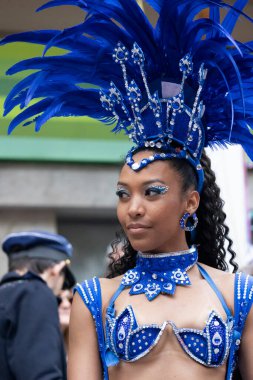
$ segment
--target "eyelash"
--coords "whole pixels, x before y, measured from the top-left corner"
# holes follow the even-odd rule
[[[154,192],[156,194],[154,195],[159,195],[164,194],[168,191],[169,187],[167,186],[162,186],[158,185],[156,186],[152,186],[147,189],[146,188],[145,195],[151,196],[150,192]]]
[[[166,193],[169,189],[169,187],[167,186],[162,186],[159,185],[155,186],[151,186],[147,189],[145,191],[145,196],[149,196],[162,195]],[[126,189],[121,188],[117,189],[116,194],[119,198],[123,198],[125,194],[126,197],[127,196],[131,195],[125,190]],[[153,195],[149,193],[154,192],[155,194]]]
[[[117,189],[116,194],[119,198],[123,198],[124,195],[129,196],[129,193],[124,189]]]

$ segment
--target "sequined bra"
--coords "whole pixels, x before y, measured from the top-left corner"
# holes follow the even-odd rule
[[[90,311],[96,327],[98,346],[103,372],[103,380],[109,380],[108,366],[115,364],[121,360],[125,360],[131,362],[147,355],[158,342],[166,326],[170,325],[179,343],[184,351],[194,360],[208,367],[216,367],[220,366],[227,360],[226,380],[231,380],[236,364],[238,350],[240,346],[241,338],[246,319],[253,302],[253,277],[240,273],[235,275],[234,312],[233,317],[225,302],[223,297],[211,278],[203,268],[199,266],[200,272],[216,293],[226,313],[227,317],[225,322],[214,310],[210,314],[204,330],[200,330],[187,328],[178,329],[173,321],[167,321],[160,325],[152,325],[138,326],[134,312],[131,306],[126,307],[117,317],[115,314],[114,303],[121,291],[120,287],[114,295],[107,310],[107,317],[105,329],[103,325],[102,310],[102,299],[100,283],[99,279],[95,277],[81,284],[77,284],[74,290],[78,292],[84,303]]]
[[[126,307],[117,317],[115,315],[114,302],[121,292],[121,287],[114,295],[107,310],[106,319],[106,334],[107,356],[115,356],[114,365],[119,360],[131,362],[135,361],[148,354],[151,350],[158,342],[166,326],[170,325],[180,345],[189,356],[196,361],[208,367],[217,367],[222,365],[227,358],[231,342],[233,322],[233,318],[221,294],[205,270],[199,266],[200,273],[206,278],[215,291],[221,301],[227,316],[227,320],[223,321],[222,317],[213,310],[210,314],[204,330],[200,330],[188,328],[177,328],[176,324],[169,320],[160,325],[155,324],[138,326],[134,312],[131,306]]]

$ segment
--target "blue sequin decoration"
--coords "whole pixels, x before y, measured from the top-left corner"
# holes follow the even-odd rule
[[[186,286],[192,285],[186,272],[197,262],[198,256],[197,249],[193,246],[190,250],[184,251],[176,255],[171,254],[159,255],[144,255],[139,252],[135,268],[129,270],[125,273],[121,282],[123,286],[131,288],[129,294],[134,295],[144,293],[149,301],[151,301],[161,293],[171,295],[175,294],[176,287],[177,285]]]

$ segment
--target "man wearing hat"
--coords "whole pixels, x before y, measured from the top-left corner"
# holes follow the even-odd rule
[[[2,246],[3,251],[8,255],[9,271],[0,282],[0,378],[6,380],[66,380],[66,364],[64,348],[59,323],[56,297],[62,287],[65,277],[66,266],[70,261],[72,253],[72,246],[63,236],[51,233],[38,231],[12,233],[4,239]]]

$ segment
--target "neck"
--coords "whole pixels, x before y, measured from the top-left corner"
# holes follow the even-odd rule
[[[187,247],[181,250],[170,251],[162,252],[140,252],[139,250],[138,255],[140,257],[145,257],[147,258],[152,257],[156,258],[174,256],[180,256],[185,254],[192,253],[197,250],[195,246],[191,246],[190,249],[187,245]]]
[[[144,253],[148,253],[155,254],[159,253],[160,254],[165,253],[182,251],[190,249],[189,248],[189,247],[186,240],[184,231],[182,231],[183,233],[182,235],[181,230],[179,234],[180,235],[175,236],[165,245],[163,245],[153,250],[151,250],[143,252]]]
[[[28,269],[16,269],[15,272],[21,276],[22,276],[28,272]]]
[[[40,274],[41,278],[49,285],[50,281],[50,276],[48,272],[46,271],[44,271],[44,272]]]
[[[48,287],[52,290],[55,295],[58,295],[56,291],[55,290],[55,278],[52,274],[50,268],[47,268],[43,273],[39,274],[42,279],[46,282]]]
[[[64,344],[65,351],[66,355],[68,354],[69,336],[69,328],[66,328],[63,334]]]

